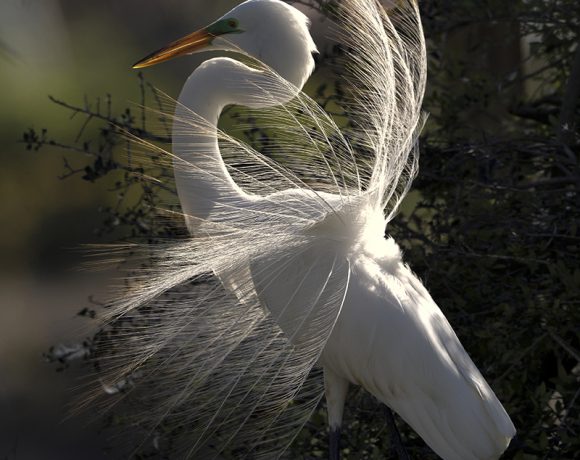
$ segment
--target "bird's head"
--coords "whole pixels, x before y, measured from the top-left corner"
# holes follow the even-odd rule
[[[317,50],[309,31],[309,20],[304,14],[295,8],[279,0],[247,0],[208,26],[171,43],[146,57],[135,64],[134,68],[148,67],[177,57],[207,51],[232,51],[248,55],[259,60],[273,69],[284,78],[300,88],[302,87],[314,69],[314,61],[312,56]]]

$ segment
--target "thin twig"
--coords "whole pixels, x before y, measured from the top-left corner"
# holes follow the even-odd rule
[[[546,332],[540,336],[536,338],[532,344],[528,347],[519,355],[517,359],[512,361],[512,363],[499,377],[494,380],[494,383],[497,384],[505,378],[511,371],[515,366],[521,364],[523,358],[531,352],[547,335]]]
[[[574,122],[576,109],[580,95],[580,44],[577,44],[573,62],[568,81],[565,88],[557,130],[558,141],[564,144],[570,144],[574,140],[576,128]]]
[[[568,344],[558,335],[554,332],[550,331],[548,332],[551,338],[555,341],[565,350],[580,363],[580,353]]]

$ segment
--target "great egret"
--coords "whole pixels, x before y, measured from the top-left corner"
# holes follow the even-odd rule
[[[454,331],[421,282],[403,262],[400,249],[392,238],[385,239],[384,232],[416,173],[416,136],[422,125],[421,105],[425,83],[425,50],[418,8],[414,1],[403,1],[387,15],[377,0],[343,0],[339,16],[347,52],[346,79],[354,98],[348,108],[356,128],[345,135],[328,115],[301,91],[313,70],[315,46],[304,14],[279,0],[247,0],[209,26],[179,40],[141,60],[135,68],[147,67],[181,55],[214,50],[234,51],[246,61],[216,57],[203,63],[189,77],[178,100],[173,131],[173,159],[178,194],[192,238],[153,249],[155,262],[128,294],[116,302],[113,316],[139,318],[139,309],[145,305],[154,320],[117,334],[118,363],[106,384],[109,392],[132,381],[148,386],[147,407],[138,420],[151,420],[150,433],[168,419],[187,435],[178,448],[187,456],[247,455],[270,458],[284,452],[321,398],[323,374],[331,433],[331,456],[338,459],[338,437],[348,385],[359,384],[399,414],[440,457],[449,460],[479,460],[499,458],[516,432],[509,416],[463,348]],[[258,118],[273,133],[267,157],[216,129],[221,111],[232,104],[263,110]],[[183,283],[200,279],[207,282],[196,287]],[[160,148],[142,141],[142,145],[159,152]]]

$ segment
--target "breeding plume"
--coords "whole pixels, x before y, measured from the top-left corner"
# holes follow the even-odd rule
[[[285,451],[326,392],[333,458],[338,458],[338,434],[349,384],[360,385],[399,414],[440,457],[449,460],[498,459],[515,432],[509,416],[467,354],[450,325],[421,282],[404,263],[398,245],[384,234],[417,170],[416,142],[423,120],[421,106],[425,85],[426,57],[418,7],[414,1],[402,1],[386,13],[377,0],[342,0],[337,20],[346,55],[342,70],[351,100],[344,109],[352,123],[343,129],[301,90],[314,69],[315,47],[304,14],[279,0],[247,0],[209,26],[179,40],[141,60],[135,67],[145,67],[185,54],[215,50],[233,51],[234,58],[211,58],[194,70],[183,88],[174,111],[172,153],[141,140],[142,147],[173,162],[177,190],[190,237],[143,249],[146,268],[130,281],[128,291],[113,304],[111,316],[116,332],[110,339],[110,354],[102,381],[109,393],[124,391],[140,400],[134,421],[155,439],[168,428],[180,434],[170,447],[185,458],[275,458]],[[233,104],[247,109],[264,134],[258,150],[216,128],[222,110]]]

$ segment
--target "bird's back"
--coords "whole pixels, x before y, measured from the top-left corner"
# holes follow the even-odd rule
[[[340,316],[323,352],[322,363],[336,374],[351,382],[362,386],[398,413],[426,442],[439,455],[447,460],[482,460],[499,458],[516,432],[512,422],[490,387],[470,359],[450,325],[423,285],[402,261],[397,245],[391,240],[378,239],[352,260],[352,271],[348,291]]]

